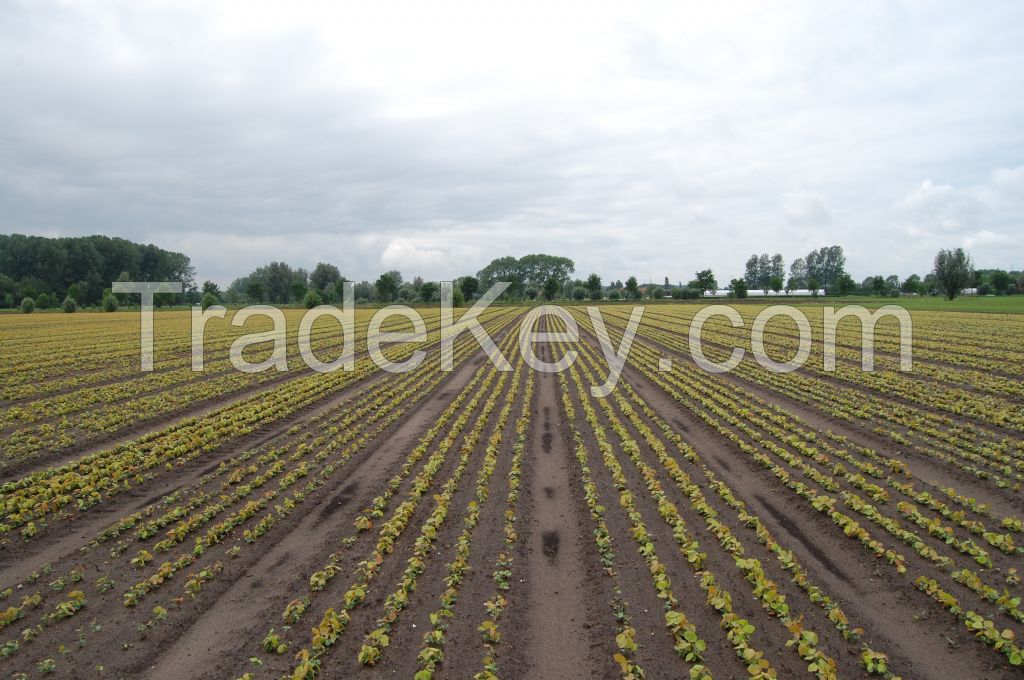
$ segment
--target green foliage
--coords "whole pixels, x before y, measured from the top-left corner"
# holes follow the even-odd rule
[[[30,297],[26,297],[22,299],[20,307],[22,313],[32,313],[35,308],[35,301]]]
[[[319,293],[314,289],[310,289],[305,295],[303,302],[304,307],[307,309],[311,309],[322,304],[322,299]]]
[[[379,300],[383,302],[392,302],[398,294],[398,289],[401,283],[400,279],[392,272],[386,272],[380,276],[374,284],[377,294]]]
[[[640,295],[638,283],[635,276],[630,276],[627,280],[625,284],[626,295],[627,299],[639,299]]]
[[[954,250],[940,250],[935,259],[933,272],[941,288],[948,300],[953,300],[961,291],[972,283],[974,276],[973,262],[968,254],[961,247]]]
[[[62,310],[66,313],[73,313],[77,310],[78,306],[74,298],[66,296],[62,303]]]
[[[119,305],[117,297],[112,294],[107,293],[103,298],[102,307],[105,312],[112,312],[117,311]]]
[[[543,289],[543,295],[546,301],[550,301],[554,300],[560,289],[560,282],[554,277],[550,277],[545,281]],[[617,300],[618,295],[616,295]]]

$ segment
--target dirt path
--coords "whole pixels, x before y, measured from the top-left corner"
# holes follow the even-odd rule
[[[528,641],[524,656],[531,678],[571,678],[588,679],[601,676],[589,653],[588,641],[590,637],[587,603],[593,593],[588,586],[585,565],[592,563],[583,545],[585,538],[581,522],[580,505],[574,501],[571,469],[574,463],[568,435],[562,422],[558,377],[553,374],[537,374],[536,408],[528,437],[526,466],[530,471],[528,487],[532,507],[524,539],[526,550],[525,572],[529,578],[525,609],[527,613]],[[605,615],[604,610],[598,610],[597,616]]]

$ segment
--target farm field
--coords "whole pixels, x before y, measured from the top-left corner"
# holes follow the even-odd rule
[[[747,353],[733,372],[709,373],[692,362],[686,336],[699,304],[648,305],[617,385],[606,399],[590,394],[610,370],[586,307],[566,307],[582,338],[533,345],[546,362],[575,351],[576,361],[563,373],[534,372],[515,348],[530,309],[494,306],[480,317],[513,369],[497,371],[468,332],[455,341],[455,370],[440,371],[440,312],[424,308],[426,341],[390,345],[384,352],[396,362],[426,350],[421,366],[402,375],[383,372],[366,356],[371,310],[356,311],[352,371],[316,374],[301,362],[294,338],[302,310],[286,310],[288,370],[241,374],[227,360],[231,341],[271,325],[209,322],[203,373],[193,373],[188,312],[156,313],[154,372],[139,372],[138,313],[0,315],[0,673],[8,677],[109,678],[702,678],[1014,678],[1024,676],[1024,547],[1024,314],[913,310],[913,371],[899,372],[899,327],[888,318],[875,329],[876,372],[861,371],[861,331],[852,318],[839,325],[835,371],[823,369],[821,304],[805,306],[814,338],[809,361],[794,373],[770,373],[751,357],[750,328],[762,305],[738,304],[743,328],[715,316],[704,325],[704,352],[718,362],[740,347]],[[760,337],[770,357],[784,362],[799,348],[796,324],[776,318]],[[336,323],[324,320],[313,326],[314,351],[335,358],[344,347]],[[601,304],[602,323],[617,348],[633,307]],[[530,331],[566,331],[565,320],[546,315]],[[268,358],[265,345],[246,350],[251,362]],[[382,331],[410,329],[394,319]]]

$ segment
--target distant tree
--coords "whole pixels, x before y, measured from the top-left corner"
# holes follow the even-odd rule
[[[460,288],[466,300],[474,299],[477,294],[479,289],[479,280],[473,276],[464,276],[460,282]]]
[[[104,295],[102,302],[102,307],[104,312],[116,312],[119,306],[118,298],[109,292]]]
[[[822,287],[829,293],[834,287],[839,276],[845,272],[845,256],[841,246],[835,245],[811,251],[805,258],[808,282],[813,277],[818,283],[818,287]]]
[[[21,312],[26,314],[34,312],[35,307],[35,302],[33,298],[29,297],[24,297],[21,301],[20,306]]]
[[[819,293],[820,283],[816,276],[809,275],[807,280],[807,284],[810,290],[813,297],[817,297]]]
[[[771,258],[766,252],[758,257],[757,272],[757,287],[761,289],[766,296],[770,287],[769,284],[772,271],[772,265]]]
[[[205,292],[202,297],[200,303],[202,311],[206,311],[210,307],[219,304],[219,301],[217,296],[210,292]]]
[[[872,289],[873,293],[879,296],[886,296],[887,288],[885,280],[881,275],[876,275],[878,276],[873,277],[872,285]]]
[[[560,285],[559,281],[555,277],[551,277],[544,283],[543,292],[544,300],[550,301],[554,300],[559,291]]]
[[[303,304],[306,309],[312,309],[322,304],[322,299],[319,293],[314,289],[309,289],[306,293],[303,299]]]
[[[791,263],[790,270],[790,279],[792,282],[791,290],[795,290],[807,287],[807,282],[808,274],[806,262],[805,258],[798,258]]]
[[[997,270],[990,276],[990,282],[997,295],[1005,295],[1009,288],[1011,282],[1011,278],[1007,271]]]
[[[438,289],[438,283],[427,281],[422,283],[419,290],[420,297],[423,302],[433,302]]]
[[[920,277],[916,274],[912,274],[904,280],[900,287],[903,293],[914,295],[922,293],[922,282]]]
[[[319,262],[310,274],[309,279],[310,286],[318,290],[323,290],[329,287],[333,287],[342,277],[338,268],[332,264]]]
[[[293,280],[289,286],[291,297],[291,299],[295,301],[304,300],[308,287],[304,281],[297,280]]]
[[[582,286],[576,286],[572,292],[572,296],[574,300],[584,300],[587,295],[587,289]]]
[[[625,288],[628,299],[639,299],[640,293],[637,280],[635,276],[630,276],[625,283]]]
[[[971,258],[961,247],[951,251],[943,249],[936,256],[934,266],[934,273],[939,285],[945,294],[948,300],[953,300],[961,291],[972,283],[974,270]]]
[[[246,290],[246,294],[250,301],[260,303],[262,303],[264,299],[264,291],[262,283],[252,279],[247,285]]]
[[[386,272],[380,276],[374,284],[377,294],[379,300],[385,302],[390,302],[394,300],[397,295],[400,284],[400,280],[396,278],[393,272]]]
[[[202,286],[202,292],[204,295],[208,293],[213,295],[219,298],[221,292],[217,284],[210,280],[205,280]]]
[[[840,295],[848,295],[856,290],[857,286],[855,282],[849,274],[844,272],[836,279],[836,288]]]
[[[730,280],[730,289],[733,296],[740,299],[746,298],[748,294],[748,286],[745,278],[738,278]]]
[[[781,276],[777,275],[772,275],[769,280],[769,288],[777,294],[782,290],[783,286],[783,280]]]
[[[621,298],[621,294],[619,290],[613,288],[608,295],[609,300],[617,301]]]
[[[602,284],[600,276],[595,273],[591,273],[587,278],[585,286],[591,299],[594,300],[599,300],[602,296]]]
[[[715,277],[711,269],[705,269],[695,273],[694,287],[698,289],[702,295],[707,291],[711,291],[716,290],[718,285]]]
[[[746,262],[745,267],[745,273],[743,277],[748,289],[758,287],[760,272],[759,265],[760,259],[756,253],[750,256]]]
[[[74,298],[70,296],[66,296],[62,303],[62,310],[66,313],[72,313],[76,312],[78,307],[77,303]]]
[[[781,281],[785,281],[785,270],[784,259],[781,253],[777,253],[771,257],[770,272],[770,277],[778,277]]]
[[[459,307],[465,305],[465,298],[461,289],[461,287],[454,287],[452,293],[452,299],[453,307]]]

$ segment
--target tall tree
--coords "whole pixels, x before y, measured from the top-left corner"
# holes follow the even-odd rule
[[[790,289],[795,290],[807,287],[807,282],[808,274],[806,260],[803,258],[797,258],[791,263],[790,270]]]
[[[785,281],[785,270],[784,259],[781,253],[777,253],[771,257],[771,277],[776,277],[781,281]]]
[[[335,285],[342,277],[338,268],[332,264],[320,262],[315,267],[309,277],[309,283],[311,287],[318,291],[322,291]]]
[[[770,287],[771,271],[771,258],[766,252],[758,257],[757,274],[757,287],[761,289],[766,294]]]
[[[625,288],[628,298],[633,299],[638,299],[640,295],[638,283],[635,276],[630,276],[625,283]]]
[[[466,276],[461,279],[459,286],[465,299],[468,300],[473,299],[476,295],[479,289],[479,280],[473,276]]]
[[[718,285],[712,270],[710,269],[707,269],[696,272],[695,277],[696,288],[700,291],[701,295],[710,290],[716,290]]]
[[[544,283],[543,294],[544,298],[548,301],[554,300],[561,286],[557,278],[551,277]]]
[[[389,272],[382,273],[374,285],[377,292],[378,299],[383,302],[391,302],[396,298],[400,284],[400,280],[395,276],[394,272]]]
[[[600,276],[595,273],[593,273],[588,276],[585,286],[592,300],[599,300],[602,296],[602,284]]]
[[[973,280],[974,268],[970,257],[961,247],[954,250],[940,250],[935,259],[933,272],[940,286],[948,300],[953,300],[964,288],[968,287]]]
[[[756,288],[759,283],[759,277],[760,273],[759,268],[759,256],[755,253],[750,256],[746,262],[744,278],[748,288]]]

